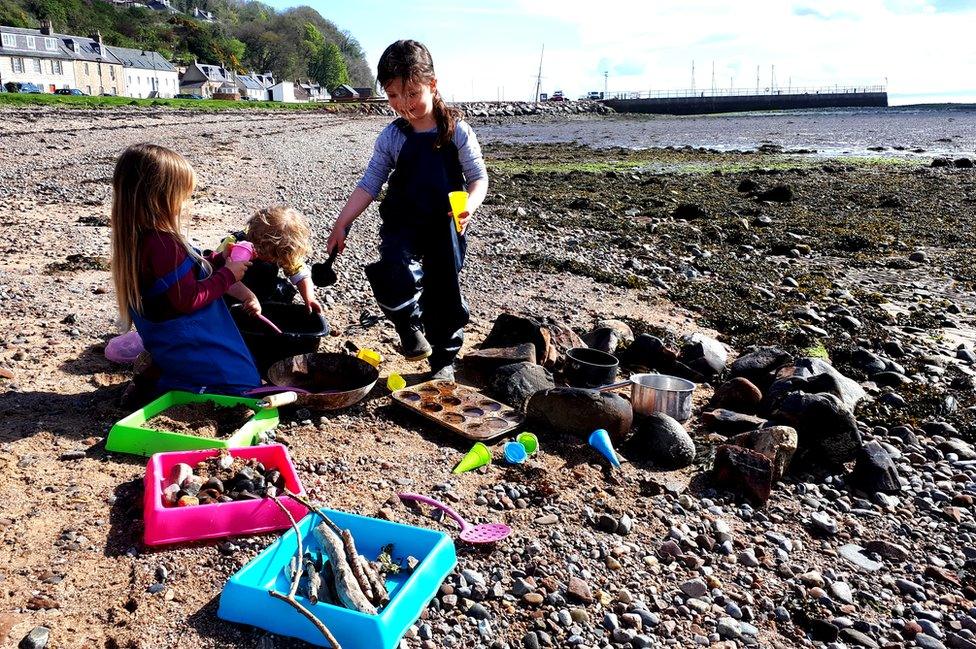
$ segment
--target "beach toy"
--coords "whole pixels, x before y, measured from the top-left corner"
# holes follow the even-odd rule
[[[506,462],[510,464],[519,464],[524,463],[528,456],[526,449],[522,444],[516,441],[514,442],[509,441],[503,447],[503,451]]]
[[[378,352],[367,348],[363,348],[357,353],[356,357],[369,363],[374,367],[378,367],[382,361],[382,355]]]
[[[458,474],[473,470],[490,463],[491,461],[491,453],[487,446],[481,442],[477,442],[468,452],[452,472]]]
[[[144,350],[142,340],[137,331],[133,330],[113,338],[107,343],[104,352],[107,359],[113,362],[123,364],[132,364]]]
[[[461,526],[461,531],[459,535],[460,540],[474,544],[484,544],[499,541],[509,536],[512,530],[508,525],[501,523],[490,523],[471,525],[464,520],[457,512],[447,505],[432,498],[416,494],[406,493],[401,493],[397,496],[404,501],[413,500],[427,504],[443,511]]]
[[[533,433],[527,432],[522,432],[517,436],[516,441],[522,445],[529,456],[535,454],[538,450],[538,439]]]
[[[255,255],[255,251],[252,243],[247,241],[237,243],[228,243],[228,256],[230,260],[244,262],[251,261]]]
[[[387,382],[387,386],[390,391],[393,392],[406,388],[406,382],[403,377],[396,373],[393,373],[389,375]]]
[[[322,621],[343,648],[395,649],[406,632],[425,610],[457,563],[455,545],[450,536],[440,531],[325,509],[324,513],[342,529],[348,529],[363,556],[372,558],[379,555],[384,547],[393,542],[395,558],[414,557],[418,562],[414,569],[386,575],[385,584],[391,600],[374,615],[367,615],[320,600],[314,605],[306,597],[305,588],[301,588],[296,598],[318,619]],[[221,593],[217,615],[220,619],[259,628],[272,633],[298,638],[317,646],[324,646],[324,637],[303,615],[286,603],[269,595],[269,589],[283,595],[289,592],[291,579],[290,562],[297,552],[297,540],[300,533],[305,551],[318,555],[321,549],[311,530],[322,522],[314,513],[299,521],[297,532],[292,528],[275,540],[228,580]]]
[[[467,212],[467,203],[469,195],[467,191],[455,191],[449,193],[448,196],[457,232],[461,233],[461,225],[459,217],[461,214]]]
[[[208,458],[216,456],[220,450],[213,450],[158,453],[152,456],[147,465],[144,486],[144,540],[147,545],[157,545],[252,534],[285,529],[291,526],[289,519],[271,500],[263,498],[180,507],[166,507],[163,502],[163,491],[176,464],[186,464],[191,467]],[[227,450],[230,456],[260,461],[266,468],[279,470],[288,490],[301,496],[305,493],[286,447],[277,444]],[[280,501],[297,521],[308,513],[307,508],[285,495]]]
[[[614,449],[608,433],[605,429],[596,429],[590,436],[588,441],[590,445],[602,454],[615,468],[620,468],[621,465]]]
[[[226,448],[248,447],[257,444],[260,434],[275,428],[279,421],[277,408],[261,408],[258,399],[209,394],[200,394],[171,390],[149,404],[120,420],[112,426],[105,443],[106,451],[148,456],[158,452]],[[249,420],[228,438],[220,439],[152,429],[147,423],[154,417],[172,407],[193,403],[209,402],[225,407],[233,407],[242,404],[256,411]]]
[[[277,325],[268,318],[262,314],[256,314],[255,317],[270,327],[274,332],[278,334],[282,334],[283,332]]]

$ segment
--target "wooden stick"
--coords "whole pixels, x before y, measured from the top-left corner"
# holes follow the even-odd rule
[[[353,572],[352,564],[355,559],[346,557],[342,541],[326,524],[322,523],[313,528],[313,534],[324,552],[328,555],[331,564],[336,577],[335,582],[337,594],[342,602],[346,607],[365,614],[374,615],[378,612],[363,592]]]
[[[281,502],[277,496],[271,498],[275,503],[287,516],[296,535],[299,562],[299,569],[295,571],[288,595],[283,595],[272,589],[268,591],[270,596],[288,603],[297,610],[312,623],[334,649],[341,649],[341,646],[333,635],[321,620],[320,620],[305,607],[295,599],[303,570],[303,560],[304,552],[302,535],[296,521],[287,508]]]

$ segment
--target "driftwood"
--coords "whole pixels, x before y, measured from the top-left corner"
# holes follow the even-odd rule
[[[298,501],[321,518],[326,527],[341,538],[344,553],[347,558],[349,567],[356,581],[367,600],[375,607],[385,605],[389,600],[389,595],[381,574],[358,552],[353,538],[350,532],[341,528],[330,519],[323,511],[301,495],[286,491],[287,495]]]
[[[365,595],[351,567],[356,557],[347,558],[342,540],[330,527],[328,523],[323,522],[313,528],[313,534],[331,563],[335,576],[335,583],[337,595],[345,607],[370,615],[374,615],[378,612],[375,607]]]
[[[318,601],[318,595],[321,585],[321,580],[318,569],[314,562],[307,556],[304,561],[305,572],[307,579],[307,595],[309,600],[314,606]]]
[[[289,593],[286,595],[279,593],[273,589],[269,589],[268,593],[272,597],[286,602],[294,608],[313,624],[326,640],[330,646],[336,649],[341,649],[341,646],[326,626],[305,607],[295,599],[303,571],[299,559],[297,569],[293,570]],[[296,534],[297,546],[297,557],[302,558],[304,554],[302,535],[294,518],[277,497],[271,497],[272,501],[286,514]]]

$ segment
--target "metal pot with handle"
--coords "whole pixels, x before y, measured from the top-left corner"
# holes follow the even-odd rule
[[[644,415],[649,415],[655,412],[661,412],[670,416],[678,421],[685,421],[691,417],[692,397],[696,384],[683,378],[668,375],[644,373],[632,375],[628,380],[600,387],[598,391],[607,391],[627,387],[631,387],[631,402],[635,411]]]

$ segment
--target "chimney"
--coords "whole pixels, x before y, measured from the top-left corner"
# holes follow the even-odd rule
[[[50,36],[53,30],[52,23],[50,19],[45,19],[41,21],[40,33],[46,36]]]

